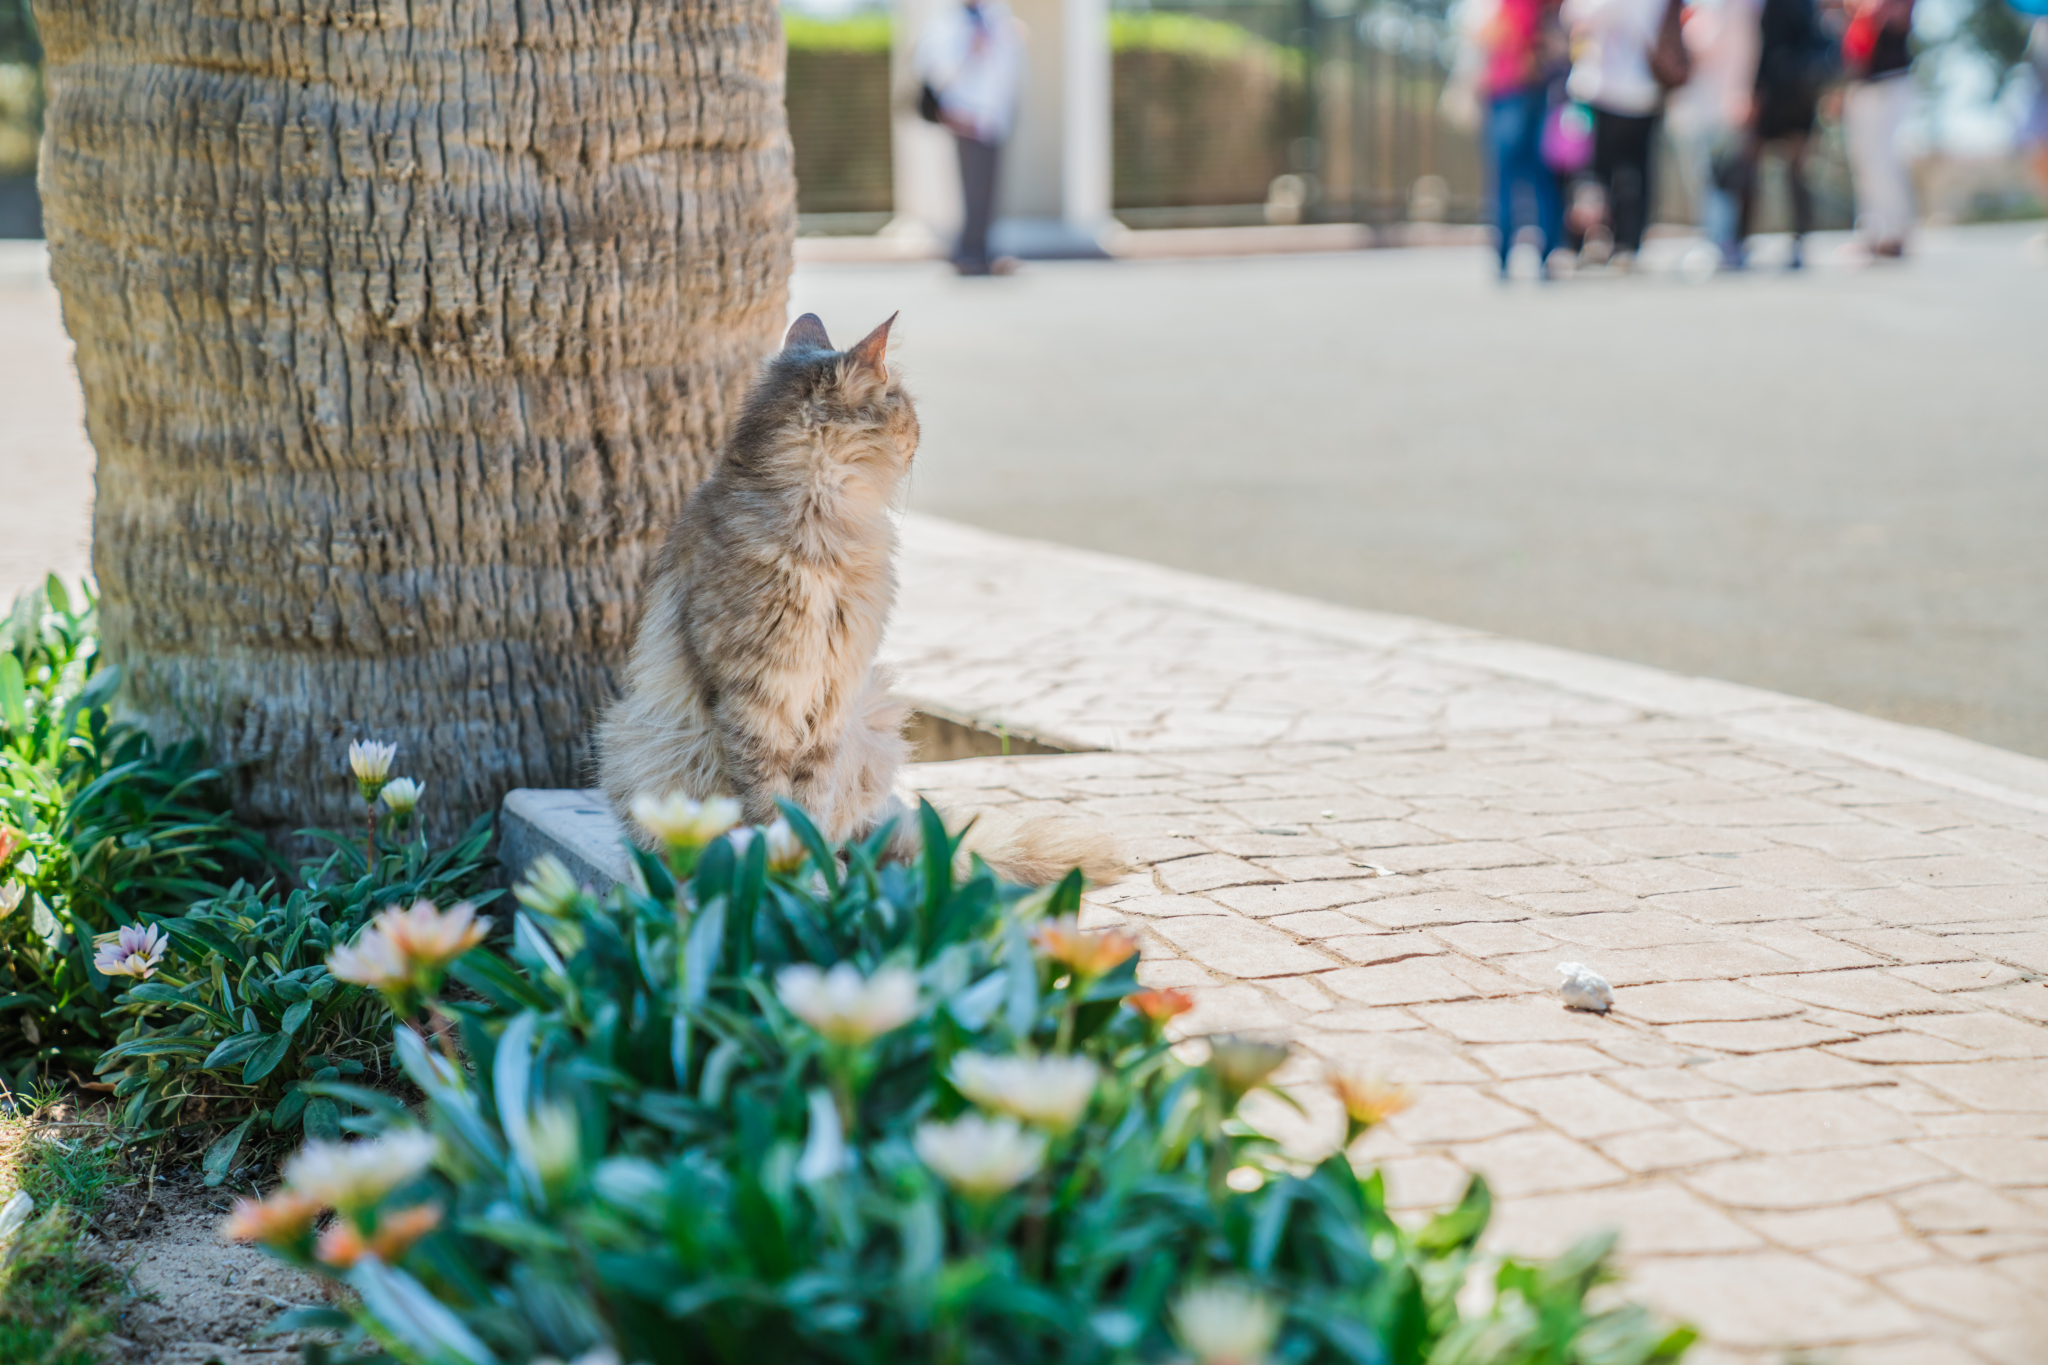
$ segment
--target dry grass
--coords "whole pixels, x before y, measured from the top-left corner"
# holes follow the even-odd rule
[[[130,1289],[127,1274],[105,1254],[106,1238],[95,1220],[123,1163],[123,1147],[104,1122],[79,1117],[68,1105],[10,1093],[0,1095],[0,1202],[23,1192],[35,1201],[35,1212],[0,1251],[0,1365],[88,1365],[102,1358],[93,1343],[107,1332]]]

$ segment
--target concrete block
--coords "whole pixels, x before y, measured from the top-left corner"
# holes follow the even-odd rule
[[[599,790],[516,789],[506,795],[501,809],[499,857],[509,881],[518,882],[532,861],[547,853],[560,859],[576,877],[601,894],[617,883],[634,881],[635,875],[622,828]]]

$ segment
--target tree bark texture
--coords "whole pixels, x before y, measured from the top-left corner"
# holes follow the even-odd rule
[[[642,579],[690,487],[706,473],[753,369],[782,331],[795,214],[778,10],[771,0],[37,0],[51,93],[41,173],[53,273],[75,347],[98,464],[93,546],[107,650],[126,670],[125,707],[159,733],[201,733],[237,771],[238,806],[266,829],[359,821],[343,752],[356,736],[398,742],[396,769],[428,784],[423,809],[442,832],[492,807],[509,787],[583,784],[590,722],[629,646]]]

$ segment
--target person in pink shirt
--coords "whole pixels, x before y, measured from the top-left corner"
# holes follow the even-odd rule
[[[1562,211],[1555,177],[1542,158],[1541,144],[1548,107],[1547,85],[1562,56],[1561,34],[1556,24],[1557,0],[1500,0],[1479,22],[1476,38],[1483,55],[1480,86],[1486,109],[1486,139],[1494,187],[1501,278],[1507,278],[1511,251],[1525,200],[1530,219],[1542,236],[1543,276],[1548,279],[1548,257],[1563,241]]]

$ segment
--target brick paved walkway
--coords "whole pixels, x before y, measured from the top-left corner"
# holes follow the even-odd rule
[[[1421,1086],[1423,1099],[1361,1143],[1405,1209],[1454,1198],[1468,1170],[1484,1170],[1501,1201],[1493,1246],[1544,1254],[1601,1224],[1620,1227],[1634,1293],[1704,1328],[1700,1362],[1805,1359],[1872,1365],[2048,1362],[2048,763],[1783,697],[1297,599],[916,518],[907,523],[904,601],[891,640],[908,695],[1107,752],[957,762],[918,769],[919,784],[943,805],[1077,810],[1110,820],[1143,870],[1090,896],[1090,919],[1142,932],[1145,980],[1195,991],[1191,1030],[1266,1029],[1296,1040],[1307,1124],[1275,1103],[1259,1117],[1298,1152],[1328,1151],[1339,1119],[1311,1085],[1325,1059]],[[1618,987],[1608,1018],[1563,1011],[1554,992],[1558,961],[1584,960]]]

